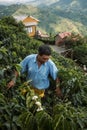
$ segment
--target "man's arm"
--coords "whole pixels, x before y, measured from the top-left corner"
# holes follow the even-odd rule
[[[18,76],[19,75],[17,71],[15,71],[12,79],[7,85],[7,87],[8,89],[14,86],[16,82],[16,80]]]
[[[56,80],[56,89],[55,90],[57,95],[59,95],[57,96],[61,98],[63,96],[62,93],[62,92],[60,88],[60,81],[58,77]]]

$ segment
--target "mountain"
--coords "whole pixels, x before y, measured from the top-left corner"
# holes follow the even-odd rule
[[[33,0],[26,3],[33,6],[43,7],[46,6],[50,6],[50,5],[55,3],[56,2],[61,1],[59,0],[50,0],[50,3],[49,0],[42,0],[44,1],[38,0]]]
[[[16,15],[33,15],[31,16],[35,17],[40,20],[40,22],[38,28],[39,29],[44,32],[47,33],[54,33],[54,34],[59,32],[66,31],[77,33],[82,33],[80,34],[86,35],[87,33],[87,4],[86,0],[50,0],[50,3],[49,0],[43,0],[45,1],[37,0],[30,0],[24,4],[12,5],[8,7],[8,11],[6,9],[6,13],[8,12],[10,13],[11,11],[13,16]],[[0,10],[1,12],[1,8]],[[11,10],[12,8],[12,11]],[[10,9],[10,12],[9,11]]]
[[[20,1],[16,0],[15,1],[13,0],[8,1],[10,0],[0,0],[0,5],[5,5],[18,4],[27,4],[35,6],[37,6],[41,5],[39,6],[44,5],[49,5],[55,2],[60,1],[58,0],[50,0],[50,3],[49,0],[43,0],[45,1],[39,0],[18,0]],[[5,1],[5,2],[4,3],[4,1]]]
[[[14,5],[7,5],[9,6],[4,5],[0,5],[0,18],[2,18],[4,16],[9,16],[16,12],[20,7],[20,5],[16,4],[12,4]]]

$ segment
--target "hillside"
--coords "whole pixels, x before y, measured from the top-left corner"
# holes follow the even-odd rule
[[[25,5],[19,4],[21,5],[12,5],[8,7],[8,10],[4,10],[4,14],[6,13],[14,15],[22,15],[26,14],[27,15],[31,15],[35,17],[40,20],[40,22],[37,28],[46,33],[51,33],[53,34],[64,31],[68,31],[76,33],[80,33],[84,35],[86,35],[87,33],[87,15],[86,17],[87,12],[87,8],[86,0],[80,1],[82,0],[75,1],[77,0],[52,0],[49,2],[48,0],[44,0],[43,2],[39,0],[32,0],[29,2],[25,3]],[[3,14],[3,9],[2,12],[1,14]]]
[[[57,7],[59,6],[54,7],[54,5],[49,7],[47,6],[43,7],[45,8],[40,7],[36,7],[28,5],[24,5],[26,6],[23,6],[13,14],[15,15],[19,15],[23,14],[32,15],[38,19],[40,20],[39,26],[40,30],[43,30],[43,32],[52,33],[57,33],[63,31],[68,31],[78,33],[84,34],[84,36],[87,32],[87,22],[86,24],[87,17],[82,15],[78,12],[76,12],[70,11],[72,12],[66,11],[66,13],[64,9],[63,11],[62,8]]]
[[[53,81],[50,75],[50,79],[49,77],[50,83],[49,88],[46,90],[44,98],[42,100],[38,94],[34,93],[32,86],[30,84],[31,80],[26,80],[26,73],[22,74],[20,73],[21,67],[19,63],[28,55],[37,53],[39,46],[43,44],[41,41],[33,39],[28,37],[26,31],[25,33],[24,27],[21,23],[17,23],[12,17],[7,17],[0,20],[0,25],[2,25],[0,29],[0,84],[0,130],[86,130],[87,126],[87,73],[84,73],[80,66],[77,66],[74,60],[68,59],[70,58],[65,58],[62,56],[52,51],[52,56],[50,57],[55,64],[59,71],[58,70],[58,75],[59,81],[56,86],[54,79]],[[87,46],[84,48],[79,49],[77,45],[78,50],[79,54],[74,56],[82,56],[83,60],[86,61],[87,57]],[[14,75],[16,69],[19,75],[17,79],[16,78],[15,86],[10,88],[7,88],[8,83],[14,79]],[[55,93],[59,91],[55,91],[57,85],[60,89],[62,93],[61,97],[58,93]],[[43,80],[45,80],[46,79],[45,74]],[[6,39],[9,38],[8,40]],[[85,53],[82,52],[84,51]]]
[[[7,16],[11,15],[17,10],[20,8],[20,5],[19,5],[13,4],[15,5],[7,5],[9,6],[4,5],[0,5],[0,18],[4,17],[2,16]]]

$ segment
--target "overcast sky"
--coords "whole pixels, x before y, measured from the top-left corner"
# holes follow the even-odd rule
[[[31,0],[0,0],[0,4],[5,3],[14,3],[21,2],[19,3],[23,2],[21,3],[28,1],[33,1]]]

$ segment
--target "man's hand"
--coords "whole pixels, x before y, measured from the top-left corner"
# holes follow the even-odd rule
[[[56,94],[59,98],[62,98],[63,96],[60,88],[58,86],[55,90]]]
[[[62,92],[60,88],[60,79],[58,77],[56,80],[56,87],[55,91],[57,96],[60,98],[64,97],[63,96]]]
[[[9,89],[15,85],[15,83],[12,79],[7,85],[7,89]]]
[[[14,76],[11,81],[7,84],[7,87],[8,89],[15,86],[16,80],[17,76],[18,78],[18,73],[19,72],[15,71]]]

